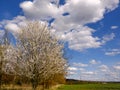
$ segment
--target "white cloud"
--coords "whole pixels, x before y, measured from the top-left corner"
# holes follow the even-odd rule
[[[110,33],[112,34],[105,35],[103,38],[102,43],[104,44],[109,41],[114,39],[115,35],[114,33]]]
[[[79,70],[75,67],[68,67],[68,70],[73,71]]]
[[[87,72],[82,72],[83,75],[92,75],[97,74],[95,72],[91,71],[85,71]]]
[[[70,48],[72,49],[81,51],[85,49],[92,48],[97,48],[101,46],[101,43],[99,42],[99,38],[95,37],[92,37],[92,32],[94,32],[94,30],[84,26],[85,27],[80,26],[74,30],[70,31],[65,34],[62,35],[62,38],[67,41],[68,41],[69,47]]]
[[[94,81],[92,80],[101,81],[119,81],[120,79],[120,72],[119,74],[120,69],[120,65],[117,65],[120,63],[117,64],[113,66],[108,66],[104,64],[99,65],[101,66],[96,67],[94,67],[98,69],[94,70],[89,67],[88,66],[89,70],[88,70],[84,68],[79,68],[78,65],[74,67],[77,67],[77,70],[72,70],[68,72],[70,76],[67,77],[73,78],[76,77],[76,79],[86,80],[90,80]]]
[[[21,2],[20,7],[24,8],[25,11],[33,11],[30,9],[34,8],[33,5],[34,4],[30,1],[26,1],[22,3]]]
[[[16,16],[18,17],[14,17],[13,20],[4,20],[0,22],[0,24],[2,27],[3,28],[9,31],[14,35],[16,36],[19,32],[20,34],[20,27],[25,25],[26,19],[24,16]]]
[[[98,67],[100,68],[99,69],[104,72],[107,72],[109,69],[107,65],[102,65]]]
[[[119,55],[120,53],[120,49],[110,49],[112,50],[107,50],[109,51],[105,52],[105,55],[112,56]]]
[[[89,66],[87,65],[89,64],[79,63],[73,63],[74,66],[85,67]]]
[[[100,0],[93,1],[91,0],[67,0],[67,4],[64,6],[64,10],[70,13],[70,17],[68,18],[68,22],[80,24],[85,24],[91,22],[95,22],[101,19],[102,17],[103,19],[103,14],[105,9],[102,7],[102,4]],[[96,8],[96,10],[93,9]]]
[[[100,21],[101,17],[102,19],[105,12],[105,10],[112,10],[116,8],[119,2],[119,0],[98,0],[94,1],[90,0],[66,0],[66,4],[61,6],[57,7],[57,5],[53,4],[51,4],[51,1],[58,1],[56,0],[34,0],[33,2],[31,1],[26,1],[20,4],[20,6],[23,10],[26,16],[28,16],[32,18],[41,18],[51,16],[56,17],[56,16],[60,16],[62,13],[66,12],[70,13],[70,15],[67,19],[65,18],[64,17],[64,21],[66,20],[71,23],[84,24],[98,21],[99,19]],[[58,17],[58,19],[59,18],[61,17]],[[95,9],[97,10],[94,10]]]
[[[11,20],[4,20],[0,22],[1,25],[3,26],[9,23],[16,23],[18,26],[20,21],[21,22],[22,22],[26,20],[26,17],[24,16],[19,16],[15,17]]]
[[[83,68],[78,68],[78,70],[82,71],[86,70]]]
[[[117,6],[118,8],[119,0],[101,0],[101,1],[103,5],[106,9],[107,11],[111,11],[115,9]]]
[[[62,39],[64,39],[67,43],[68,41],[69,48],[72,49],[82,51],[86,49],[93,48],[97,48],[104,44],[108,41],[113,39],[115,35],[113,34],[111,34],[111,39],[107,36],[103,37],[103,41],[101,41],[101,39],[97,37],[93,36],[93,34],[95,30],[89,27],[85,26],[87,23],[91,23],[96,22],[104,18],[104,13],[105,15],[106,11],[110,11],[113,10],[118,6],[119,0],[94,0],[96,1],[88,0],[66,0],[66,4],[62,5],[58,7],[57,3],[55,3],[60,0],[34,0],[32,1],[25,1],[20,4],[20,6],[22,9],[24,13],[25,17],[23,16],[18,16],[16,17],[12,20],[5,20],[1,22],[0,21],[0,26],[5,25],[6,28],[13,32],[17,30],[19,27],[19,25],[24,25],[24,20],[28,19],[39,20],[45,20],[47,21],[51,19],[51,18],[55,18],[51,25],[53,27],[54,33]],[[69,13],[69,15],[65,16],[62,15],[65,13]],[[50,2],[52,2],[56,2],[53,4]],[[71,31],[72,30],[74,31]]]
[[[6,25],[5,28],[5,29],[11,31],[9,32],[15,33],[19,31],[20,29],[18,26],[18,25],[11,23],[10,23]]]
[[[69,70],[68,75],[73,75],[77,74],[77,73],[70,71]]]
[[[49,3],[52,1],[48,0],[34,0],[33,2],[31,1],[26,1],[20,4],[20,6],[23,10],[25,15],[30,18],[39,19],[45,18],[51,16],[52,17],[56,17],[56,15],[60,12],[60,8],[57,8],[57,5]]]
[[[67,72],[71,75],[70,78],[76,77],[76,79],[86,80],[90,80],[94,81],[92,80],[103,81],[119,81],[120,79],[120,75],[119,70],[120,72],[120,66],[118,64],[113,66],[108,66],[104,64],[103,64],[99,66],[98,67],[96,70],[94,70],[88,67],[89,69],[89,71],[84,68],[78,68],[80,67],[76,66],[77,67],[77,71],[75,70]]]
[[[85,24],[90,23],[96,22],[100,20],[104,17],[105,11],[109,11],[113,10],[118,6],[119,0],[94,0],[96,1],[90,0],[66,0],[66,4],[58,7],[57,4],[52,4],[51,1],[58,1],[56,0],[34,0],[32,1],[26,1],[20,4],[20,7],[23,9],[25,16],[31,19],[38,19],[45,20],[49,20],[52,18],[50,17],[55,18],[54,22],[51,24],[54,29],[56,29],[55,34],[63,39],[64,38],[69,44],[69,48],[82,51],[82,50],[90,48],[96,48],[100,47],[103,43],[104,42],[104,44],[109,40],[104,37],[104,41],[101,41],[103,42],[98,41],[101,40],[97,37],[93,37],[92,32],[93,34],[93,29],[90,28],[85,26]],[[66,16],[61,15],[64,13],[66,13],[66,12],[70,14]],[[72,29],[74,29],[74,32],[68,31]]]
[[[117,26],[111,26],[111,29],[117,29],[119,27]]]
[[[95,59],[92,60],[88,63],[93,64],[100,64],[100,61],[96,61]]]
[[[68,69],[67,73],[68,71],[68,75],[73,75],[78,74],[75,72],[79,69],[75,67],[68,67],[67,71]]]
[[[117,65],[112,67],[115,68],[113,69],[120,70],[120,66]]]

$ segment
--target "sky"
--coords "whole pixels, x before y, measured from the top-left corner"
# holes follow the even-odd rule
[[[69,63],[68,74],[67,78],[83,80],[105,81],[120,81],[120,7],[119,0],[0,0],[0,36],[1,38],[5,30],[7,30],[12,33],[12,34],[15,38],[19,32],[20,27],[24,25],[26,20],[38,20],[42,22],[45,22],[50,28],[51,26],[51,32],[53,33],[65,42],[65,52]]]

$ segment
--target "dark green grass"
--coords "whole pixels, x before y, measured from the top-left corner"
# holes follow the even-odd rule
[[[58,88],[57,90],[120,90],[120,84],[116,83],[112,83],[114,84],[110,83],[108,84],[86,84],[72,85],[64,85]]]

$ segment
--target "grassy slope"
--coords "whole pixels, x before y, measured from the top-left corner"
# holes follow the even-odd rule
[[[109,84],[86,84],[72,85],[65,85],[58,88],[57,90],[120,90],[120,84],[116,83],[112,84],[111,83]]]

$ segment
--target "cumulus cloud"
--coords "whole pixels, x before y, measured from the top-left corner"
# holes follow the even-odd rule
[[[16,36],[16,35],[20,33],[20,27],[25,25],[26,18],[23,16],[16,16],[18,17],[14,17],[13,20],[2,20],[4,21],[0,22],[0,25],[3,26],[1,27],[7,30],[12,33],[12,34]]]
[[[120,70],[120,66],[117,65],[112,67],[115,68],[113,69]]]
[[[104,44],[109,41],[114,39],[115,35],[116,34],[112,33],[104,36],[103,37],[102,43]]]
[[[87,67],[88,65],[89,64],[79,63],[73,63],[74,66],[83,67]]]
[[[9,31],[14,33],[15,31],[15,33],[19,31],[20,28],[15,24],[11,23],[10,23],[6,25],[5,28],[6,30],[10,30]]]
[[[68,67],[67,71],[68,69],[68,75],[74,75],[78,73],[76,71],[79,69],[76,67]]]
[[[78,24],[85,24],[91,22],[95,22],[101,19],[102,17],[103,19],[103,14],[101,13],[104,13],[104,8],[102,8],[102,5],[100,0],[93,1],[89,0],[67,0],[67,4],[64,6],[64,10],[70,13],[70,17],[68,18],[69,22],[73,23],[71,22]],[[96,11],[93,9],[96,8]]]
[[[57,5],[50,3],[53,1],[58,1],[56,0],[33,0],[33,2],[31,1],[26,1],[20,4],[20,6],[23,10],[26,16],[30,16],[32,18],[41,18],[45,17],[52,16],[54,17],[59,16],[64,13],[67,12],[71,15],[66,19],[65,17],[64,19],[71,23],[84,24],[98,21],[99,19],[100,21],[101,17],[102,19],[105,12],[105,10],[112,10],[116,8],[118,6],[119,0],[98,0],[94,1],[90,0],[66,0],[66,4],[61,6],[57,7]],[[61,18],[60,16],[59,18]],[[97,10],[94,10],[95,9]]]
[[[75,67],[68,67],[68,70],[73,71],[79,70]]]
[[[93,59],[88,63],[95,65],[96,64],[100,64],[100,61],[95,61],[97,60]]]
[[[111,29],[117,29],[119,27],[117,26],[111,26]]]
[[[113,32],[111,35],[105,35],[103,38],[103,40],[95,36],[93,36],[93,34],[95,31],[95,30],[85,25],[87,24],[96,22],[104,18],[104,13],[105,15],[106,11],[111,11],[115,9],[118,6],[119,0],[94,0],[96,1],[88,0],[66,0],[66,2],[64,5],[60,5],[59,7],[59,0],[35,0],[31,1],[25,1],[20,4],[20,8],[21,7],[23,11],[25,16],[18,16],[14,18],[12,19],[14,20],[4,20],[1,22],[0,23],[0,27],[3,27],[8,30],[15,34],[18,33],[19,26],[24,25],[24,21],[27,19],[37,20],[50,22],[49,21],[54,18],[53,22],[51,22],[52,32],[53,32],[59,37],[67,42],[68,42],[69,48],[72,49],[82,51],[86,49],[92,48],[96,48],[100,47],[108,41],[112,40],[115,36]],[[69,13],[66,15],[62,15],[66,13]]]
[[[90,0],[66,0],[66,3],[63,5],[58,6],[59,0],[35,0],[31,1],[25,1],[22,3],[20,5],[26,17],[30,18],[31,19],[35,19],[44,20],[48,21],[54,18],[54,20],[51,24],[51,25],[54,29],[55,34],[65,40],[69,43],[69,48],[82,51],[82,50],[90,48],[97,48],[99,47],[109,40],[104,37],[104,41],[100,42],[98,37],[93,37],[92,32],[93,34],[93,29],[89,28],[91,27],[84,26],[88,23],[93,23],[98,21],[104,18],[104,14],[109,11],[111,11],[113,10],[118,6],[119,0],[94,0],[96,1]],[[68,13],[67,15],[63,15],[64,13]],[[74,31],[71,31],[72,30]]]
[[[18,24],[26,20],[26,17],[24,16],[18,16],[16,17],[15,17],[11,20],[4,20],[0,22],[0,25],[4,26],[5,25],[9,23],[17,23],[15,24],[20,25]]]
[[[118,8],[119,0],[101,0],[102,3],[104,7],[104,9],[105,7],[108,12],[114,10],[117,6]]]
[[[110,66],[103,64],[101,64],[94,68],[98,68],[96,69],[95,70],[88,65],[86,68],[86,65],[88,64],[78,63],[73,63],[73,67],[71,68],[70,69],[68,72],[71,76],[70,77],[71,78],[77,77],[75,78],[77,79],[86,80],[90,80],[94,81],[92,80],[103,81],[119,81],[120,79],[120,72],[119,74],[120,70],[120,66],[118,62],[116,65]],[[89,68],[89,70],[86,69]],[[78,77],[75,76],[77,75]],[[69,76],[67,77],[69,78]]]
[[[73,75],[77,74],[77,73],[70,71],[68,73],[69,75]]]
[[[52,17],[56,17],[56,16],[60,11],[59,7],[58,9],[57,6],[57,5],[50,3],[53,1],[51,0],[34,0],[33,2],[31,1],[26,1],[20,4],[20,6],[23,10],[25,15],[30,18],[39,19],[46,18],[50,16]]]
[[[120,49],[111,49],[106,52],[105,51],[105,55],[111,56],[120,55]]]
[[[107,72],[109,69],[110,68],[106,65],[103,65],[99,66],[99,69],[104,72]]]
[[[85,71],[87,72],[82,72],[82,74],[87,75],[92,75],[97,74],[95,72],[91,71]]]
[[[97,48],[101,46],[101,42],[100,44],[99,39],[98,37],[92,37],[92,32],[94,32],[94,30],[84,26],[85,27],[80,26],[74,30],[72,30],[68,32],[67,33],[62,35],[62,38],[67,41],[68,41],[69,47],[70,48],[76,50],[80,50],[81,51],[85,49],[92,48]]]
[[[82,71],[86,70],[83,68],[78,68],[78,70]]]

